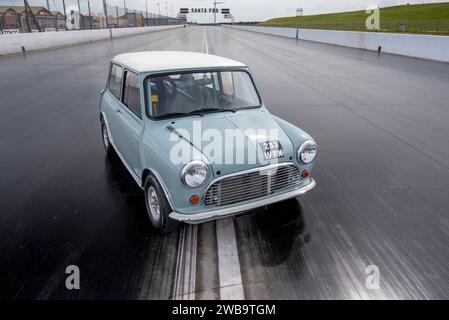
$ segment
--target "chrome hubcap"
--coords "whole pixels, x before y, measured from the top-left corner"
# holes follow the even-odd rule
[[[103,141],[106,148],[110,147],[109,146],[109,141],[108,136],[107,129],[105,125],[103,125]]]
[[[150,213],[155,222],[160,220],[160,204],[155,188],[152,186],[150,186],[147,192],[147,196],[148,206],[150,210]]]

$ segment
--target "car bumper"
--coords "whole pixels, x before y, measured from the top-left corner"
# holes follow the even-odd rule
[[[267,198],[252,201],[244,204],[236,205],[231,207],[221,208],[209,211],[193,214],[185,214],[174,212],[170,213],[169,216],[172,219],[183,222],[194,224],[217,219],[235,214],[244,212],[261,207],[271,204],[289,199],[302,195],[311,190],[316,186],[316,182],[312,179],[310,179],[311,181],[309,184],[293,190],[280,194],[275,195]]]

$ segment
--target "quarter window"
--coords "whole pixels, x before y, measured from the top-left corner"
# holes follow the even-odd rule
[[[117,65],[113,64],[112,64],[110,77],[109,82],[109,89],[112,94],[118,99],[120,99],[120,92],[122,80],[123,71],[121,67]]]
[[[141,107],[140,94],[139,79],[136,74],[130,72],[126,72],[126,75],[124,88],[123,103],[134,113],[141,119]]]
[[[251,80],[249,74],[242,72],[233,72],[232,75],[233,82],[234,94],[235,103],[240,106],[244,106],[249,103],[250,104],[257,104],[259,99],[253,85]]]

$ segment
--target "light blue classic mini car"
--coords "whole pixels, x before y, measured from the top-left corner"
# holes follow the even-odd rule
[[[265,107],[256,88],[248,67],[242,63],[213,55],[191,52],[139,52],[118,55],[112,60],[107,84],[101,95],[100,114],[103,144],[108,154],[117,154],[139,186],[144,190],[148,214],[152,224],[163,232],[170,230],[178,222],[199,223],[248,211],[299,196],[314,188],[316,182],[310,177],[317,151],[317,144],[307,133],[270,113]]]

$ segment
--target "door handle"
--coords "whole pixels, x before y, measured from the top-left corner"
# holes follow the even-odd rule
[[[120,108],[116,108],[116,110],[115,108],[116,112],[120,113],[121,112]]]

